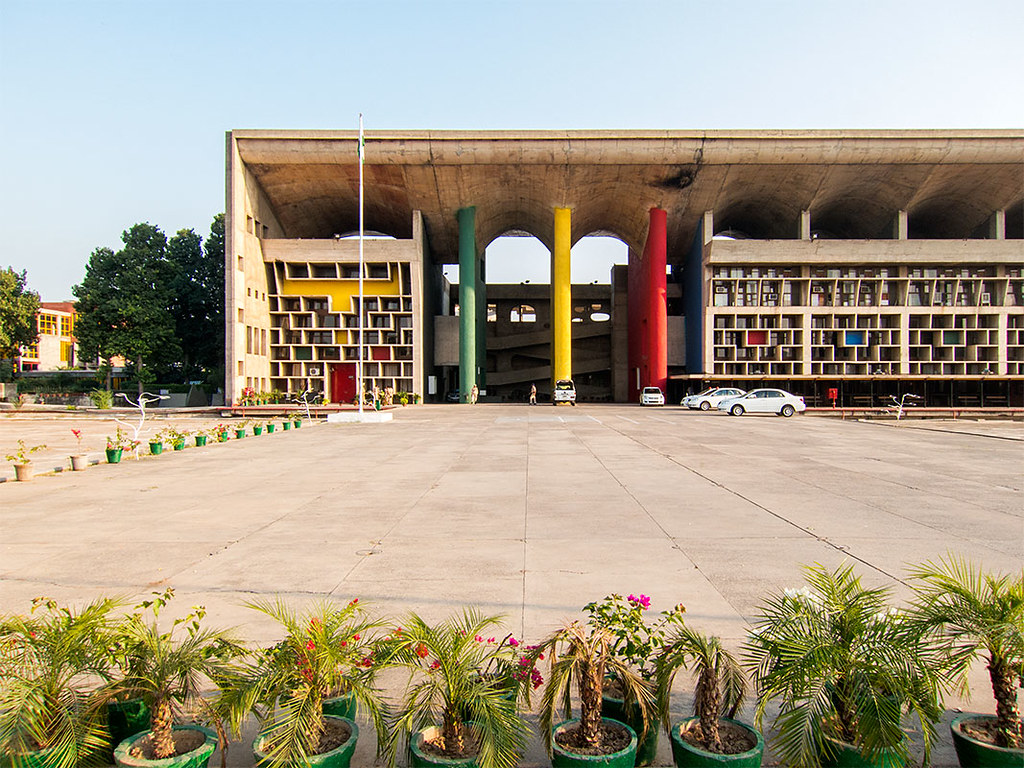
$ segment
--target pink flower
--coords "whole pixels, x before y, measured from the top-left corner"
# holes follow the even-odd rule
[[[647,610],[650,606],[650,598],[643,594],[639,595],[638,597],[631,594],[627,597],[628,602],[639,607],[643,610]]]
[[[512,647],[516,647],[520,644],[519,643],[514,637],[510,637],[509,640],[509,645]]]
[[[347,641],[344,641],[344,640],[340,642],[340,645],[343,647],[347,646]]]
[[[441,664],[439,660],[435,659],[430,665],[430,669],[435,670],[440,668]]]
[[[489,644],[497,642],[495,641],[497,640],[493,637],[492,637],[487,640],[487,641]]]
[[[306,649],[309,650],[314,650],[315,648],[315,644],[313,640],[309,640],[306,645]]]
[[[425,658],[429,653],[429,651],[425,645],[421,643],[415,647],[415,653],[421,658]]]
[[[483,642],[483,640],[482,636],[478,635],[475,636],[475,641],[478,642]]]
[[[358,641],[361,639],[360,634],[357,633],[352,637],[353,641]]]

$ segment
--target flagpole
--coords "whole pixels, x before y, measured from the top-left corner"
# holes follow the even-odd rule
[[[358,290],[359,296],[359,324],[358,328],[359,346],[359,352],[357,358],[357,373],[358,411],[361,418],[363,413],[364,388],[363,381],[363,371],[364,337],[363,332],[365,311],[364,302],[364,285],[363,281],[364,261],[364,205],[363,172],[364,156],[363,115],[359,112],[359,134],[357,147],[359,164],[359,282]]]

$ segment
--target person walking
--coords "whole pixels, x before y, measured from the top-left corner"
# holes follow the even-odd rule
[[[478,400],[479,392],[478,386],[474,383],[471,388],[470,393],[470,404],[476,404]]]
[[[535,383],[532,383],[530,392],[529,397],[529,405],[536,405],[537,390]]]

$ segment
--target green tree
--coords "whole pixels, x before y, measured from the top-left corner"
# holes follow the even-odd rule
[[[182,350],[181,369],[185,378],[220,370],[223,364],[224,334],[223,310],[224,298],[224,233],[223,214],[219,214],[213,221],[210,235],[205,244],[193,229],[182,229],[168,242],[167,257],[174,271],[172,283],[173,301],[170,307],[175,323],[175,331]]]
[[[83,358],[122,355],[135,367],[141,393],[145,384],[153,379],[152,367],[178,360],[180,350],[175,333],[175,321],[169,309],[173,304],[174,269],[167,257],[167,239],[159,228],[148,223],[139,223],[122,233],[123,248],[116,253],[108,248],[97,248],[91,255],[83,282],[72,289],[78,300],[76,333]]]
[[[38,339],[35,315],[39,305],[39,294],[26,290],[26,272],[17,273],[9,267],[0,271],[0,358],[18,356],[19,347],[34,344]]]

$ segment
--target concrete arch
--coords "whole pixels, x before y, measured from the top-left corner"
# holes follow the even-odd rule
[[[752,239],[795,239],[798,234],[798,226],[800,206],[779,197],[762,197],[737,200],[720,209],[715,209],[714,220],[715,233],[731,230],[741,232]]]
[[[887,228],[891,228],[892,223],[897,214],[897,208],[891,201],[884,201],[872,196],[862,196],[857,190],[817,207],[811,207],[810,214],[812,231],[820,232],[822,237],[833,239],[871,239],[884,235],[888,237]]]
[[[994,211],[981,206],[974,200],[959,195],[951,194],[936,196],[919,202],[908,210],[908,230],[910,239],[968,239],[985,221]]]

